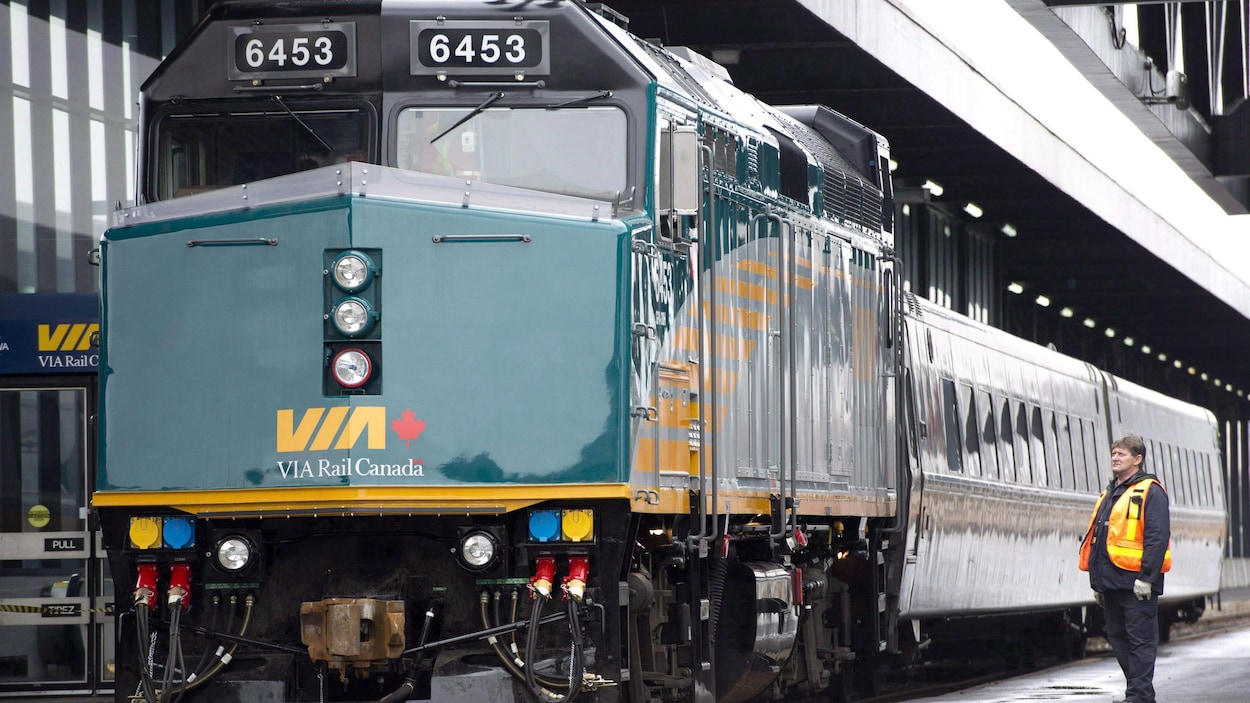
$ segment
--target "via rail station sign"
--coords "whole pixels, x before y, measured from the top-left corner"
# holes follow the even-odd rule
[[[0,375],[35,374],[97,373],[99,365],[99,300],[95,294],[0,294]]]

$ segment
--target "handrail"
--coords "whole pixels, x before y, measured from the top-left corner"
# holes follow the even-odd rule
[[[771,545],[775,546],[777,540],[784,537],[786,524],[784,517],[785,505],[786,443],[786,435],[784,423],[785,413],[781,412],[782,396],[782,388],[778,390],[778,436],[779,442],[778,493],[781,504],[782,516],[779,532],[773,532],[770,524],[769,539]],[[749,228],[754,228],[760,219],[774,220],[778,226],[779,244],[784,265],[785,236],[784,231],[785,223],[781,216],[773,212],[771,206],[766,206],[764,212],[758,213],[751,218]],[[779,335],[784,345],[786,339],[785,330],[788,315],[785,304],[782,288],[784,284],[781,271],[779,271],[777,287],[779,309],[781,314]],[[779,359],[777,374],[782,374],[781,364]]]
[[[709,331],[700,305],[696,312],[699,343],[698,370],[699,414],[700,434],[698,486],[697,496],[699,521],[699,531],[688,535],[687,544],[691,547],[711,536],[720,534],[718,514],[718,482],[715,463],[715,442],[709,438],[707,418],[713,415],[711,410],[717,400],[715,375],[717,370],[716,319],[717,294],[716,289],[716,270],[719,246],[716,213],[712,149],[706,144],[700,144],[700,154],[705,158],[699,169],[707,167],[706,188],[707,203],[705,212],[702,203],[696,220],[701,226],[706,215],[707,225],[700,234],[706,245],[710,240],[708,275],[710,326]],[[712,487],[711,524],[709,529],[705,492],[709,475]],[[702,271],[701,262],[696,261],[693,270]],[[710,376],[710,383],[705,383],[704,367]],[[711,338],[711,353],[707,350],[709,333]],[[702,282],[698,281],[698,286],[701,293]]]

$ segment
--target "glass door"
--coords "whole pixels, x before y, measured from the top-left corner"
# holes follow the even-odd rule
[[[112,639],[104,625],[112,618],[105,611],[112,599],[103,559],[97,558],[96,539],[88,530],[87,512],[91,461],[90,420],[95,403],[93,383],[74,385],[22,385],[0,381],[0,694],[25,690],[96,690],[111,678]]]

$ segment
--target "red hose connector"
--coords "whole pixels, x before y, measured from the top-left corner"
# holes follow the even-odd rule
[[[171,566],[170,579],[170,586],[168,592],[168,606],[180,605],[184,610],[189,608],[191,597],[191,588],[190,584],[191,570],[190,565],[185,563],[176,563]]]
[[[563,586],[566,596],[578,601],[582,601],[589,576],[589,558],[585,556],[578,556],[569,558],[569,571],[563,582]]]
[[[530,580],[530,588],[532,592],[536,592],[544,598],[550,598],[555,577],[555,570],[556,568],[555,559],[551,557],[539,557],[536,561],[536,571]]]
[[[135,605],[145,605],[150,609],[155,609],[156,605],[153,597],[155,593],[157,584],[157,569],[155,564],[138,564],[137,571],[134,598]]]

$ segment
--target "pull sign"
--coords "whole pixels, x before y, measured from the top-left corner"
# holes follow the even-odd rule
[[[49,553],[70,552],[77,552],[85,550],[85,540],[81,537],[65,537],[61,538],[49,538],[44,540],[44,551]]]

